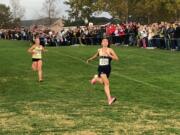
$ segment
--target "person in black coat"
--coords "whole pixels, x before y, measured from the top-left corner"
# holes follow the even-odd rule
[[[180,51],[180,25],[178,23],[174,33],[175,44],[177,48],[178,51]]]

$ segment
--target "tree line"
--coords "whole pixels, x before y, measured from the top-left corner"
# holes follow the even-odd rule
[[[164,21],[175,21],[180,20],[180,0],[67,0],[63,2],[65,3],[64,4],[68,5],[69,9],[66,11],[68,14],[68,18],[66,17],[62,17],[65,21],[65,23],[70,24],[72,23],[70,22],[82,22],[87,23],[92,20],[93,17],[103,12],[107,12],[114,18],[123,22],[128,21],[133,21],[147,23],[157,22]],[[0,4],[0,28],[11,28],[15,27],[20,26],[21,19],[23,18],[25,11],[25,10],[20,4],[20,0],[11,0],[11,6],[7,6],[3,4]],[[54,18],[59,18],[59,13],[61,12],[60,5],[60,0],[44,0],[43,6],[41,14],[39,14],[39,18],[47,18],[47,22],[45,23],[50,26],[53,22]]]
[[[147,23],[157,22],[162,21],[175,21],[180,19],[180,0],[66,0],[68,1],[63,2],[71,8],[67,11],[70,19],[75,20],[83,19],[86,20],[90,19],[93,15],[94,14],[99,14],[105,11],[109,13],[113,18],[117,18],[123,21],[133,20],[134,21],[143,21]]]
[[[3,5],[5,4],[0,4],[0,28],[12,28],[16,27],[20,25],[21,19],[24,15],[25,9],[20,5],[20,1],[18,0],[11,0],[10,3],[11,7],[9,6]]]
[[[20,27],[21,23],[22,18],[23,19],[25,12],[25,8],[20,4],[21,0],[10,0],[10,6],[5,5],[0,3],[0,29],[3,28],[13,28]],[[60,12],[59,7],[60,7],[59,2],[61,0],[44,0],[44,2],[42,4],[41,12],[35,14],[38,16],[34,17],[38,19],[37,20],[43,19],[47,21],[42,23],[46,25],[51,25],[58,16]]]

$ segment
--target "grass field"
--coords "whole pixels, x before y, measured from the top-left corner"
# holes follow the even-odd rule
[[[48,52],[44,56],[44,82],[40,83],[37,82],[37,75],[31,69],[31,57],[27,52],[27,48],[29,47],[29,43],[21,41],[6,41],[0,40],[0,130],[0,134],[5,135],[22,135],[27,134],[40,135],[57,135],[61,134],[68,135],[132,135],[169,135],[180,134],[180,53],[162,50],[148,50],[132,47],[113,47],[120,58],[120,62],[112,62],[112,73],[110,78],[112,95],[116,96],[118,100],[112,106],[108,106],[102,85],[92,85],[88,82],[97,70],[97,60],[87,65],[84,61],[89,57],[94,54],[99,46],[75,47],[70,47],[48,48]]]

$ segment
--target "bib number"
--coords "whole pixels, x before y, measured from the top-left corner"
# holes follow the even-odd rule
[[[104,58],[99,60],[99,64],[100,66],[104,66],[109,65],[109,59],[106,59]]]
[[[41,55],[41,51],[39,49],[36,53],[37,55]]]

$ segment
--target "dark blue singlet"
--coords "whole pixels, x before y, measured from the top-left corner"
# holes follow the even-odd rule
[[[111,60],[113,59],[107,56],[99,56],[99,60],[98,73],[99,78],[101,74],[106,74],[108,78],[109,78],[111,71]]]

